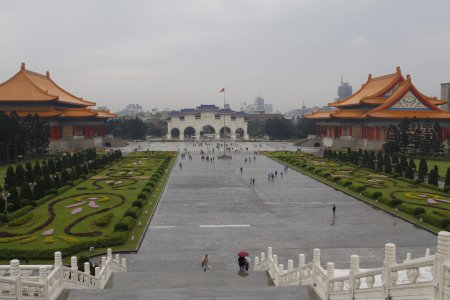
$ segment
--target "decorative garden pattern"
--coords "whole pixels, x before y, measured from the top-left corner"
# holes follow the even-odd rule
[[[129,238],[129,233],[133,228],[138,218],[144,211],[148,218],[157,201],[151,201],[161,190],[161,180],[167,178],[175,154],[168,152],[154,152],[152,153],[134,153],[125,157],[96,174],[90,174],[86,180],[69,190],[59,195],[21,217],[0,227],[0,258],[8,258],[13,254],[18,257],[16,250],[31,258],[46,258],[46,252],[51,254],[56,250],[62,250],[68,255],[88,249],[92,246],[103,247],[126,243]],[[23,244],[27,244],[27,249],[23,249]]]
[[[450,195],[423,184],[417,184],[413,181],[400,177],[396,178],[390,174],[379,173],[347,163],[339,162],[302,153],[271,152],[267,156],[302,172],[325,183],[348,193],[374,205],[385,209],[435,232],[445,229],[450,230]]]

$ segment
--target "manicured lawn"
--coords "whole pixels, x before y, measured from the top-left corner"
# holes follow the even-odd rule
[[[446,228],[450,223],[450,195],[443,192],[420,185],[416,185],[410,181],[392,177],[386,174],[379,173],[352,165],[348,163],[339,162],[302,153],[295,153],[273,152],[266,155],[307,175],[345,192],[360,199],[419,225],[431,231],[436,232]],[[420,209],[424,209],[424,211],[419,213]]]
[[[0,258],[3,250],[26,249],[37,249],[44,248],[49,251],[62,251],[64,256],[64,249],[79,243],[88,244],[94,244],[97,240],[116,234],[114,228],[121,220],[128,209],[132,208],[133,201],[137,200],[142,190],[163,164],[165,160],[170,159],[170,162],[158,178],[156,185],[150,195],[149,199],[145,201],[133,228],[125,233],[127,242],[112,249],[117,250],[136,250],[140,238],[143,233],[155,207],[173,165],[175,154],[167,152],[156,152],[154,153],[133,153],[74,187],[33,210],[26,218],[26,222],[18,226],[4,225],[0,227],[0,234],[15,236],[11,238],[5,237],[0,238]],[[102,216],[113,213],[108,226],[100,227],[93,222]],[[76,253],[92,255],[104,251],[107,247],[100,247],[93,252],[83,250]],[[47,237],[42,234],[47,231],[54,231]],[[8,241],[16,238],[21,240]],[[52,217],[51,211],[55,211]]]
[[[445,177],[447,170],[450,166],[450,161],[441,161],[427,160],[428,170],[430,170],[435,167],[433,166],[436,165],[437,165],[439,170],[439,174],[441,177]],[[420,160],[418,159],[414,159],[415,162],[417,167],[419,166]]]

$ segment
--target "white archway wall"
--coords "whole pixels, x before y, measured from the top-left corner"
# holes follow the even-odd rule
[[[172,140],[171,131],[174,128],[178,128],[180,131],[180,140],[184,140],[184,132],[187,127],[193,127],[195,130],[196,139],[200,139],[200,132],[203,131],[203,127],[208,125],[214,128],[215,134],[215,138],[218,139],[220,138],[220,130],[222,129],[224,120],[223,119],[223,114],[220,119],[216,119],[213,113],[202,113],[200,118],[197,118],[193,115],[186,115],[184,120],[180,120],[180,117],[172,117],[168,122],[168,131],[167,138]],[[231,132],[231,137],[233,140],[236,139],[236,130],[241,127],[244,131],[244,140],[248,140],[247,128],[247,124],[244,119],[244,117],[236,117],[233,121],[230,115],[225,115],[225,122],[226,127],[230,128]]]

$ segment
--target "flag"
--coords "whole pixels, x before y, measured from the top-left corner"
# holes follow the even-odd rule
[[[224,92],[225,90],[224,86],[219,92]]]

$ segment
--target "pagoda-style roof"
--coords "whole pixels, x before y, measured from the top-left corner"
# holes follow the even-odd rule
[[[85,107],[97,105],[95,102],[87,101],[70,93],[59,86],[50,78],[49,72],[44,75],[26,69],[24,63],[22,63],[21,68],[15,75],[8,80],[0,84],[0,102],[44,102],[53,101],[76,106]]]
[[[306,115],[305,118],[321,120],[334,119],[355,119],[378,118],[394,119],[411,118],[415,117],[422,119],[428,118],[433,119],[450,119],[450,112],[437,107],[448,102],[429,97],[423,94],[413,85],[410,75],[403,76],[398,66],[395,73],[373,78],[370,74],[367,81],[359,90],[349,97],[336,102],[331,103],[328,105],[337,109],[325,112],[318,112]]]
[[[172,117],[178,117],[186,115],[199,114],[203,112],[213,112],[217,115],[231,115],[237,117],[245,117],[247,114],[244,112],[238,112],[233,110],[229,108],[221,108],[215,105],[205,105],[203,104],[195,108],[186,108],[182,109],[179,111],[173,111],[169,112],[169,118]]]
[[[214,110],[219,110],[220,108],[215,105],[203,104],[199,105],[201,106],[196,107],[197,110],[211,110],[216,111]]]

